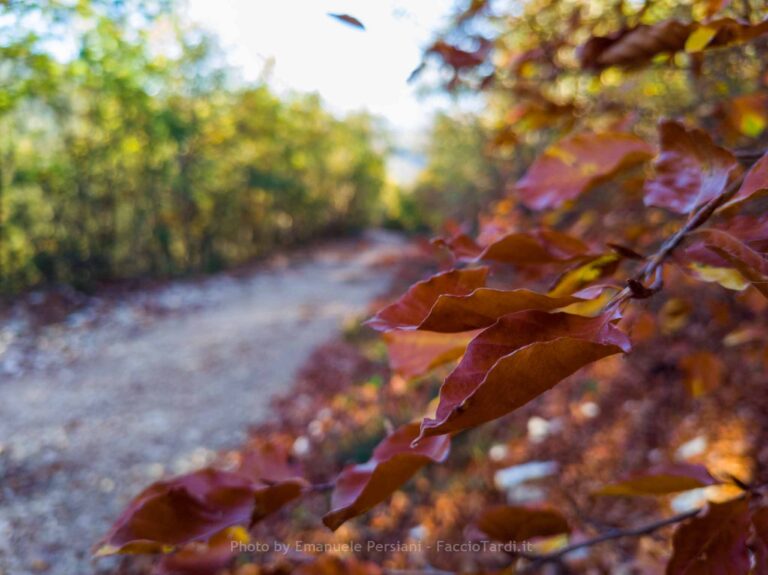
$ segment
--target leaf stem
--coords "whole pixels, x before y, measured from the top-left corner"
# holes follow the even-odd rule
[[[663,243],[660,248],[634,277],[628,280],[628,284],[642,284],[652,276],[656,277],[654,284],[660,285],[660,268],[666,260],[683,241],[688,234],[706,223],[715,211],[734,197],[740,188],[743,181],[743,175],[730,183],[724,192],[698,208],[689,218],[685,225]],[[628,285],[613,297],[606,305],[604,309],[607,310],[623,303],[635,295],[635,291]]]

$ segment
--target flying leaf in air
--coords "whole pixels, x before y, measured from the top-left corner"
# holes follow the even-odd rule
[[[723,193],[733,173],[740,169],[737,160],[730,152],[715,145],[706,133],[697,129],[687,129],[678,122],[666,120],[659,124],[661,151],[654,163],[655,178],[645,183],[645,203],[652,206],[663,207],[681,214],[689,213],[717,197]]]
[[[341,14],[329,13],[328,15],[346,24],[364,31],[365,27],[361,21],[354,17],[347,14]]]
[[[665,466],[655,467],[641,474],[636,475],[614,484],[603,487],[595,493],[599,495],[622,496],[655,496],[681,492],[713,485],[717,483],[706,468],[700,465],[688,464],[677,464]]]
[[[592,318],[564,313],[548,313],[540,311],[525,311],[504,316],[477,336],[469,345],[460,363],[443,383],[435,418],[423,420],[420,438],[457,432],[499,418],[537,397],[577,370],[604,357],[629,350],[630,344],[626,335],[611,324],[611,315],[605,314]]]
[[[447,457],[450,447],[450,440],[446,437],[431,438],[414,447],[412,443],[419,432],[419,423],[410,423],[399,428],[391,435],[387,437],[376,447],[370,460],[363,464],[352,465],[345,468],[337,479],[331,502],[332,510],[323,517],[324,524],[334,531],[346,521],[364,513],[387,498],[412,477],[417,471],[430,462],[441,462]]]
[[[475,269],[453,270],[435,275],[428,279],[419,282],[410,287],[406,293],[394,303],[382,309],[372,318],[365,323],[372,328],[381,331],[410,327],[421,322],[429,313],[432,307],[442,294],[465,295],[480,287],[484,286],[488,268],[477,268]]]
[[[733,500],[723,503],[710,503],[706,511],[681,524],[677,529],[673,537],[673,553],[666,570],[667,575],[705,575],[719,573],[734,575],[747,575],[750,571],[750,559],[747,543],[749,536],[750,518],[747,500]]]
[[[548,148],[536,159],[522,179],[517,182],[515,188],[523,204],[534,210],[557,208],[565,202],[572,200],[607,178],[626,168],[639,164],[651,158],[653,154],[652,148],[640,138],[631,134],[621,133],[595,133],[587,132],[566,137]]]
[[[486,510],[479,518],[476,523],[478,528],[492,539],[503,542],[522,542],[538,537],[548,537],[570,533],[570,528],[568,522],[559,512],[551,509],[542,509],[517,506],[501,505]]]
[[[443,364],[459,359],[472,339],[478,334],[478,330],[468,332],[450,333],[437,333],[428,331],[394,330],[383,334],[383,338],[387,346],[389,363],[393,372],[405,378],[413,378],[422,375]]]

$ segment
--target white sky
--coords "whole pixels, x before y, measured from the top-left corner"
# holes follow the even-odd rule
[[[276,91],[291,90],[319,93],[334,112],[345,112],[366,109],[389,120],[397,131],[423,129],[428,123],[432,112],[439,107],[446,107],[446,98],[434,96],[418,100],[415,87],[406,83],[409,73],[420,63],[423,47],[428,44],[453,5],[453,0],[187,0],[189,17],[218,36],[233,65],[241,69],[246,80],[259,78],[267,59],[275,58],[271,81]],[[328,12],[350,14],[363,22],[367,30],[362,31],[344,24],[328,16]]]

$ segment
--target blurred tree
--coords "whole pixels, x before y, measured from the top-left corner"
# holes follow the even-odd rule
[[[7,2],[0,5],[0,134],[0,290],[7,293],[43,283],[65,282],[86,289],[101,281],[152,274],[161,276],[218,269],[321,234],[358,229],[375,217],[378,196],[384,181],[384,162],[378,141],[379,128],[371,118],[359,115],[339,120],[324,110],[319,97],[295,95],[281,101],[264,85],[242,85],[227,68],[213,38],[183,22],[170,1],[79,0],[48,2]]]
[[[417,212],[423,222],[434,228],[438,227],[445,219],[474,222],[482,209],[503,193],[505,176],[504,161],[491,147],[492,134],[478,116],[469,114],[451,115],[441,113],[435,117],[427,146],[427,166],[418,179],[412,193]]]

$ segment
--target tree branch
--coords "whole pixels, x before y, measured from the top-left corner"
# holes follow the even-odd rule
[[[642,284],[654,275],[656,279],[654,284],[660,287],[660,268],[665,261],[683,241],[687,235],[707,222],[717,209],[721,207],[736,195],[743,181],[743,175],[733,181],[722,194],[711,200],[696,210],[689,218],[686,224],[664,242],[660,248],[634,277],[628,280],[628,285],[613,297],[606,305],[604,309],[608,310],[634,297],[637,292],[637,286],[633,289],[632,285]]]
[[[593,538],[569,545],[551,553],[538,556],[531,556],[531,563],[522,568],[518,573],[531,573],[545,564],[559,561],[565,556],[577,550],[590,547],[604,542],[627,537],[637,537],[650,534],[664,527],[685,521],[701,512],[703,508],[697,508],[692,510],[638,527],[623,529],[613,529]]]

